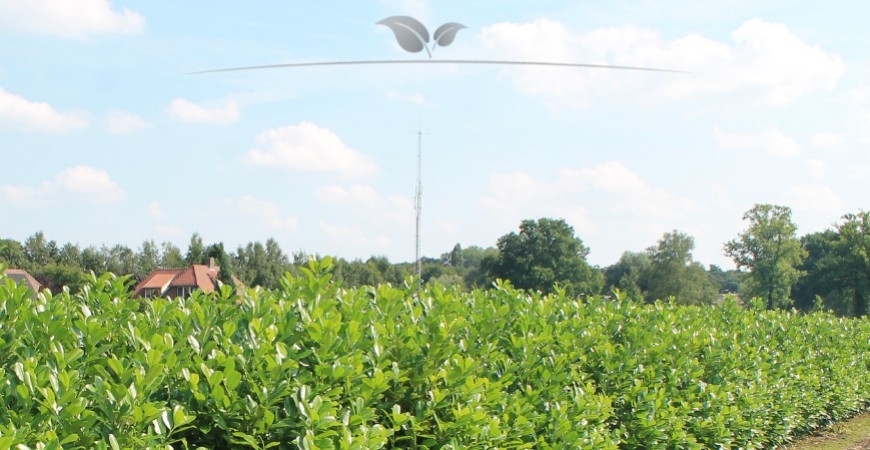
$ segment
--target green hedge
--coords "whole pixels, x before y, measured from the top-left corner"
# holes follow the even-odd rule
[[[691,307],[668,304],[642,305],[619,299],[591,298],[577,300],[560,293],[544,297],[503,287],[466,294],[431,285],[417,295],[413,286],[384,286],[344,290],[330,282],[328,260],[312,264],[301,279],[286,278],[277,291],[250,290],[237,294],[226,286],[221,292],[184,299],[135,300],[129,297],[127,280],[107,275],[91,281],[80,293],[45,294],[33,301],[25,288],[0,279],[0,449],[312,448],[555,448],[634,449],[769,448],[865,409],[870,399],[870,323],[821,313],[811,315],[744,309],[732,301],[716,307]]]

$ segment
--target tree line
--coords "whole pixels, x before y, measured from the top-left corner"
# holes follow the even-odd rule
[[[711,304],[719,301],[724,293],[737,293],[744,299],[758,299],[766,308],[829,309],[843,315],[866,316],[870,302],[870,212],[844,215],[832,228],[798,237],[789,207],[759,203],[744,214],[746,229],[722,247],[725,254],[734,260],[737,270],[725,270],[714,265],[706,267],[693,259],[694,238],[677,230],[667,232],[653,245],[642,251],[625,251],[616,263],[605,267],[591,266],[587,261],[589,249],[564,220],[547,218],[522,221],[518,231],[501,236],[494,247],[462,247],[459,243],[439,257],[422,259],[422,281],[465,289],[490,288],[496,280],[505,280],[518,288],[548,292],[560,289],[570,294],[615,294],[645,302],[667,299],[686,304]],[[38,231],[23,242],[0,238],[0,264],[27,270],[44,286],[56,292],[66,286],[74,290],[84,285],[87,272],[125,274],[135,283],[157,268],[171,268],[206,263],[212,257],[221,268],[221,281],[271,289],[279,287],[281,278],[288,272],[296,274],[310,257],[300,251],[287,255],[274,239],[250,243],[228,251],[221,242],[206,244],[198,233],[193,233],[185,252],[170,242],[145,241],[135,250],[123,245],[81,247],[72,243],[59,244]],[[414,262],[392,263],[384,256],[372,256],[366,260],[334,258],[333,278],[347,287],[385,283],[402,284],[415,274]]]

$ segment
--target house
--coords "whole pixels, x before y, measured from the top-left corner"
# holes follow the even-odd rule
[[[34,294],[31,296],[34,298],[36,297],[36,293],[41,289],[41,284],[26,271],[19,269],[5,269],[5,275],[16,283],[19,284],[23,283],[32,290]]]
[[[220,267],[214,264],[214,259],[210,258],[208,265],[194,264],[187,268],[165,269],[154,270],[135,287],[133,297],[189,297],[195,289],[207,293],[214,292],[217,286]]]

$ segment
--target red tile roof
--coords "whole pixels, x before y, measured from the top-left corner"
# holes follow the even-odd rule
[[[137,289],[152,288],[158,288],[163,289],[168,286],[173,279],[185,269],[156,269],[137,286]]]
[[[194,272],[192,268],[187,268],[180,271],[173,281],[171,286],[176,287],[189,287],[198,286],[195,279]]]
[[[219,267],[215,266],[210,267],[203,265],[194,265],[192,268],[196,285],[200,289],[205,292],[213,292],[215,288],[216,284]]]
[[[170,269],[157,269],[150,274],[137,285],[134,292],[134,296],[141,296],[144,289],[158,289],[159,295],[163,295],[170,287],[179,288],[189,287],[198,289],[207,293],[214,292],[220,267],[216,266],[196,265],[192,265],[188,268]]]

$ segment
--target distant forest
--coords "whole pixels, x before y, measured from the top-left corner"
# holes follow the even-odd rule
[[[797,237],[789,207],[759,204],[742,217],[748,222],[746,230],[722,246],[724,253],[735,261],[738,270],[724,270],[714,265],[705,267],[693,259],[694,238],[677,230],[665,233],[655,245],[641,251],[625,251],[618,261],[607,267],[590,266],[586,260],[589,250],[564,220],[546,218],[522,221],[518,231],[501,236],[491,248],[457,245],[437,258],[422,258],[421,281],[464,290],[493,288],[501,279],[518,288],[549,293],[560,290],[570,295],[616,295],[642,301],[669,300],[685,304],[711,304],[720,301],[724,294],[739,294],[744,300],[754,299],[766,308],[828,309],[840,315],[866,316],[870,298],[870,213],[846,214],[840,223],[830,229]],[[21,242],[11,239],[0,239],[0,265],[28,270],[46,289],[56,292],[66,287],[74,291],[86,284],[89,273],[129,275],[131,288],[156,268],[177,268],[214,260],[221,268],[220,279],[228,282],[234,277],[248,287],[277,288],[286,273],[297,275],[311,256],[301,253],[286,254],[274,239],[250,243],[227,251],[222,243],[205,243],[198,233],[193,234],[185,251],[169,242],[144,241],[136,250],[121,244],[84,247],[50,240],[40,230]],[[392,263],[384,256],[373,256],[365,260],[333,257],[333,279],[346,287],[410,283],[416,274],[415,262]]]

